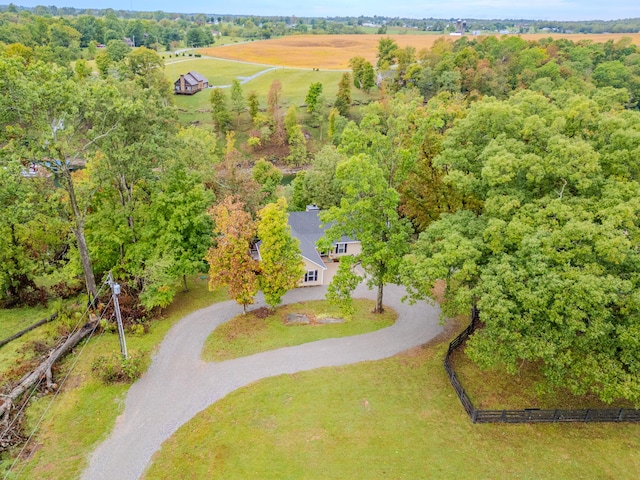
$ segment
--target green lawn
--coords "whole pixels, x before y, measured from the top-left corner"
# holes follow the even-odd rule
[[[112,429],[116,418],[121,412],[124,395],[128,389],[129,385],[118,385],[104,386],[90,372],[92,360],[98,356],[120,351],[116,333],[104,333],[91,340],[83,351],[75,368],[45,417],[38,433],[30,445],[30,451],[34,446],[36,450],[27,462],[20,462],[7,478],[14,479],[18,472],[21,479],[65,479],[78,478],[86,466],[89,454],[98,442],[104,439]],[[126,335],[129,352],[147,352],[149,356],[175,322],[191,312],[227,298],[225,290],[209,292],[207,288],[207,280],[197,277],[189,282],[190,291],[178,293],[173,303],[164,313],[161,319],[154,321],[148,334],[140,335]],[[43,396],[32,401],[27,413],[26,432],[29,433],[51,401],[52,396]],[[73,355],[66,358],[58,368],[56,378],[59,382],[78,357]],[[4,476],[13,459],[6,456],[0,457],[0,474]],[[76,352],[82,349],[78,346]]]
[[[226,60],[221,60],[204,57],[199,58],[185,57],[181,57],[175,58],[165,59],[165,66],[164,70],[165,76],[172,84],[179,76],[193,70],[205,76],[211,85],[231,85],[232,81],[240,77],[247,77],[264,70],[269,67]]]
[[[640,432],[636,424],[542,424],[532,425],[472,424],[460,404],[446,377],[442,364],[448,340],[386,360],[336,368],[329,368],[266,379],[232,393],[198,415],[170,438],[156,454],[145,479],[173,479],[188,471],[192,479],[281,479],[290,478],[319,479],[496,479],[507,478],[530,479],[635,479],[640,469]]]
[[[268,92],[273,81],[277,79],[282,83],[282,102],[284,106],[304,104],[310,85],[315,82],[320,82],[323,86],[323,94],[328,104],[332,104],[336,96],[342,72],[334,71],[319,71],[292,69],[283,67],[266,73],[242,85],[245,98],[250,91],[257,91],[260,102],[261,108],[266,109]],[[165,66],[165,76],[173,83],[180,73],[195,70],[207,77],[212,84],[228,85],[237,77],[248,76],[264,70],[268,67],[214,59],[204,57]],[[181,111],[180,115],[182,123],[187,123],[195,120],[210,123],[210,114],[205,111],[210,109],[209,101],[210,91],[205,91],[192,95],[174,95],[175,104]],[[378,91],[375,87],[368,95],[352,86],[352,100],[356,103],[367,103],[378,98]],[[230,89],[225,89],[227,97],[230,93]]]
[[[285,325],[286,314],[304,313],[319,319],[329,317],[342,318],[339,309],[330,305],[325,301],[313,301],[279,307],[273,314],[264,319],[258,318],[250,312],[245,315],[241,315],[220,326],[208,337],[203,350],[203,359],[207,361],[222,361],[288,346],[292,346],[323,339],[356,335],[384,328],[393,324],[397,315],[389,309],[381,315],[371,313],[376,303],[367,299],[354,300],[355,311],[352,318],[344,323],[289,326]]]
[[[43,306],[39,306],[35,307],[28,307],[5,309],[0,309],[0,340],[10,336],[38,321],[51,315],[51,309]]]

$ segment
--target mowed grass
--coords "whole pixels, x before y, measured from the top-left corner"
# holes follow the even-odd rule
[[[269,479],[302,478],[306,480],[343,479],[498,479],[503,478],[536,479],[593,479],[636,478],[640,468],[640,431],[635,424],[542,424],[533,425],[472,424],[451,387],[442,365],[447,345],[453,333],[442,341],[386,360],[329,368],[266,379],[234,392],[202,412],[176,432],[155,455],[145,478],[150,480],[179,478],[186,471],[192,479]]]
[[[311,83],[320,82],[323,86],[323,95],[328,103],[333,104],[338,90],[338,84],[342,76],[342,72],[315,71],[309,70],[287,69],[283,68],[268,72],[242,86],[245,92],[255,90],[258,94],[261,106],[266,108],[268,91],[273,81],[277,79],[282,83],[282,97],[284,105],[303,105]],[[368,102],[378,98],[378,92],[377,88],[372,89],[371,93],[367,94],[352,86],[351,91],[353,102]]]
[[[320,71],[280,68],[268,72],[242,85],[245,100],[249,92],[256,91],[261,109],[266,110],[268,92],[274,80],[279,80],[282,87],[281,94],[282,104],[285,108],[291,105],[300,106],[304,104],[311,83],[320,82],[323,86],[323,94],[328,105],[332,105],[335,100],[342,72]],[[203,123],[211,123],[211,118],[209,98],[211,90],[206,90],[193,95],[175,95],[174,100],[182,122],[186,123],[196,121]],[[378,90],[374,87],[369,94],[352,87],[352,102],[357,103],[368,103],[378,98]],[[203,67],[209,63],[219,64],[216,60],[203,58],[200,62]],[[224,89],[225,94],[230,98],[230,89]],[[206,76],[204,69],[196,71]],[[164,69],[166,74],[171,65]],[[223,62],[228,65],[234,62]],[[261,66],[259,72],[265,69]],[[184,64],[176,64],[177,67]]]
[[[343,323],[327,324],[319,324],[314,321],[324,318],[342,318],[340,310],[324,301],[311,301],[289,305],[277,308],[274,313],[263,319],[259,318],[251,312],[236,317],[218,327],[206,340],[202,355],[205,361],[222,361],[288,346],[292,346],[328,338],[335,338],[361,334],[384,328],[393,324],[397,316],[395,312],[388,308],[382,315],[372,313],[375,302],[363,299],[354,300],[355,311],[352,318]],[[287,314],[307,314],[313,321],[312,325],[285,325]]]
[[[181,74],[185,74],[191,71],[195,71],[205,76],[211,85],[218,86],[227,86],[232,84],[233,80],[243,77],[247,77],[264,70],[270,67],[231,61],[202,57],[198,58],[186,57],[179,57],[177,58],[165,59],[165,66],[164,70],[165,76],[172,84],[178,79]]]
[[[6,309],[0,309],[0,340],[10,336],[38,321],[50,316],[52,312],[50,308],[39,305],[35,307],[26,307]]]
[[[116,333],[104,333],[93,338],[83,350],[81,345],[75,348],[76,354],[69,356],[61,363],[54,380],[60,381],[77,360],[76,365],[57,397],[48,410],[34,438],[27,446],[22,459],[5,479],[66,479],[79,478],[88,461],[89,455],[95,446],[108,435],[122,410],[124,396],[130,385],[104,385],[91,374],[91,362],[100,355],[110,355],[120,350]],[[149,333],[142,335],[126,335],[129,352],[147,353],[147,364],[154,350],[174,323],[192,311],[227,299],[226,290],[208,291],[207,280],[198,277],[189,281],[189,291],[178,293],[173,303],[160,318],[152,323]],[[29,434],[50,404],[52,395],[33,399],[28,410],[25,432]],[[5,475],[14,458],[1,457],[0,474]]]
[[[231,46],[203,49],[199,51],[209,55],[235,60],[239,60],[276,65],[294,67],[338,69],[347,69],[350,57],[362,56],[375,65],[378,45],[381,38],[389,37],[395,40],[399,47],[413,46],[417,51],[430,48],[440,37],[454,42],[459,38],[446,35],[411,35],[393,34],[389,35],[364,34],[360,35],[297,35]],[[574,41],[589,40],[595,42],[617,41],[626,36],[632,38],[634,43],[640,43],[640,33],[635,34],[525,34],[520,36],[526,40],[539,40],[543,38],[566,38]],[[476,38],[468,34],[467,38],[472,39]]]

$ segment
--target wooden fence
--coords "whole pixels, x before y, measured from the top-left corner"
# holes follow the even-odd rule
[[[444,368],[455,391],[463,406],[473,423],[542,423],[565,422],[640,422],[640,409],[583,409],[579,410],[563,409],[550,409],[526,408],[522,410],[480,410],[476,409],[457,376],[450,362],[450,356],[459,346],[463,344],[476,328],[479,322],[479,316],[475,307],[472,311],[472,320],[469,326],[450,343],[444,362]]]

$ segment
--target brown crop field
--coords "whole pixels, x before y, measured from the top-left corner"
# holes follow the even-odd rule
[[[355,56],[361,56],[375,64],[377,48],[381,35],[306,35],[302,36],[289,36],[276,39],[203,49],[199,51],[203,54],[226,59],[290,67],[333,69],[348,69],[348,60]],[[594,42],[617,41],[626,36],[632,38],[633,43],[640,44],[640,34],[525,34],[520,36],[526,40],[538,40],[542,38],[565,38],[573,41],[590,40]],[[413,46],[418,51],[432,46],[437,39],[443,38],[455,41],[458,37],[434,35],[389,35],[400,47]]]

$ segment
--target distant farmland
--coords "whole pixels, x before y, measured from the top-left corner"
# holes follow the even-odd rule
[[[221,58],[274,65],[305,68],[348,69],[348,60],[355,56],[362,56],[373,63],[375,63],[378,42],[384,35],[307,35],[303,36],[289,36],[277,39],[204,49],[200,53]],[[525,34],[520,36],[526,40],[537,40],[543,38],[565,38],[573,41],[590,40],[594,42],[617,41],[624,37],[630,37],[635,44],[640,44],[640,34]],[[433,35],[389,35],[400,47],[413,46],[418,51],[425,48],[430,48],[437,39],[444,38],[453,41],[460,37]],[[472,39],[477,37],[467,36]]]

